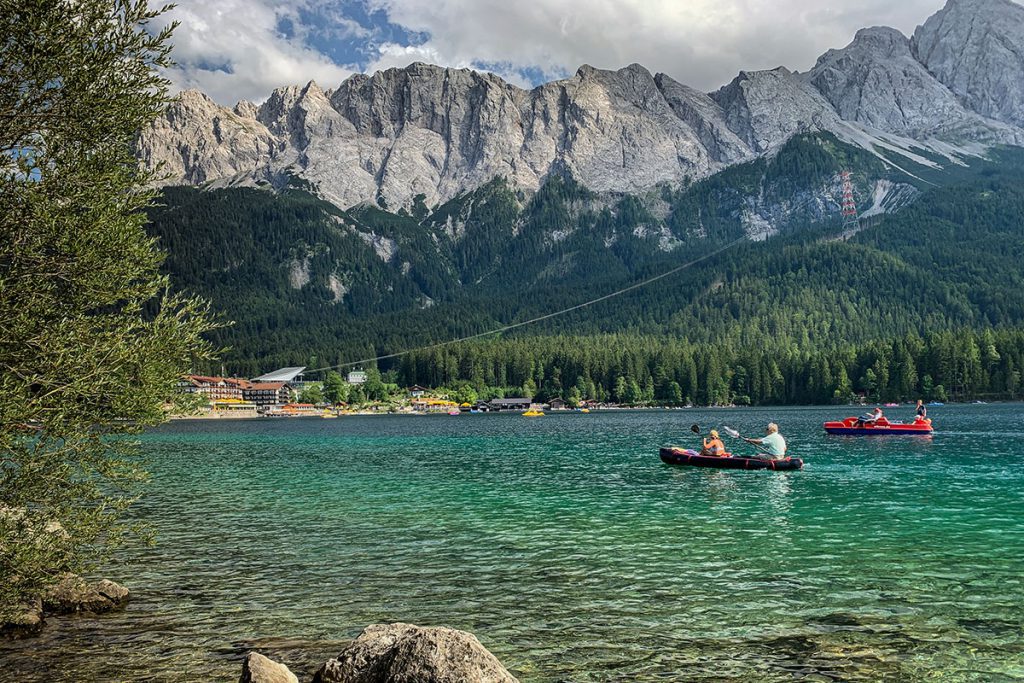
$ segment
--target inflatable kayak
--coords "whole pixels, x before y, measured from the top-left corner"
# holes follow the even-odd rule
[[[780,460],[772,460],[764,458],[734,456],[728,455],[720,457],[712,456],[702,456],[696,451],[688,449],[672,448],[660,448],[660,459],[667,464],[724,469],[758,470],[763,469],[781,471],[802,469],[803,461],[798,458],[787,458]]]
[[[933,434],[933,430],[930,419],[919,420],[909,423],[894,423],[883,417],[878,420],[862,420],[858,425],[859,419],[854,417],[849,417],[841,421],[824,422],[824,429],[828,434],[849,435],[923,435]]]

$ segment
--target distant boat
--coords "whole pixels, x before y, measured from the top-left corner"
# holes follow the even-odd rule
[[[455,409],[456,410],[449,410],[447,414],[453,416],[457,416],[461,414],[459,410]]]
[[[590,413],[590,409],[588,408],[583,408],[579,411],[582,413]]]
[[[884,406],[887,407],[898,407],[901,405],[898,403],[885,403]]]
[[[854,417],[849,417],[841,421],[833,421],[825,422],[823,426],[827,433],[839,435],[877,435],[918,434],[929,435],[933,433],[931,420],[925,419],[918,419],[910,423],[894,423],[883,417],[877,420],[866,420]]]
[[[979,400],[975,400],[973,403],[973,404],[978,405],[987,405],[988,403],[984,401]]]
[[[536,410],[529,410],[521,414],[524,416],[529,417],[544,416],[544,412]]]
[[[929,406],[935,407],[936,406],[942,406],[946,405],[943,402],[933,401],[926,404]]]

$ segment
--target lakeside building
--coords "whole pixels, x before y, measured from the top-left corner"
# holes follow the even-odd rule
[[[530,409],[533,403],[532,398],[505,398],[501,399],[493,399],[486,403],[482,404],[481,408],[488,411],[524,411]]]
[[[209,403],[224,400],[243,400],[243,394],[242,389],[237,380],[219,377],[195,375],[187,375],[178,382],[178,388],[182,393],[202,395]]]
[[[238,399],[226,399],[210,402],[210,415],[215,416],[244,417],[259,417],[258,406],[254,403]]]
[[[427,390],[426,388],[418,385],[413,386],[408,388],[407,391],[409,397],[414,399],[423,397]]]
[[[318,415],[322,413],[323,409],[313,404],[305,403],[286,403],[286,404],[272,406],[266,410],[266,414],[272,416],[289,416]]]
[[[422,397],[412,401],[412,407],[415,412],[447,412],[458,408],[459,404],[453,401],[433,398],[422,398]]]
[[[259,406],[271,406],[288,404],[292,399],[292,389],[288,383],[280,381],[274,382],[252,382],[249,387],[243,393],[245,400],[250,401]]]
[[[367,379],[367,372],[360,370],[355,370],[357,371],[352,371],[347,374],[347,382],[350,384],[357,385],[366,383]]]
[[[304,367],[291,367],[281,368],[277,370],[251,379],[252,383],[269,383],[282,382],[290,384],[303,383],[302,377],[306,368]]]
[[[295,398],[294,394],[305,384],[301,378],[306,367],[291,367],[279,369],[252,379],[253,380],[197,375],[186,375],[177,383],[180,392],[201,395],[207,402],[212,410],[224,412],[246,412],[255,408],[262,409],[272,406],[281,406],[291,403]]]

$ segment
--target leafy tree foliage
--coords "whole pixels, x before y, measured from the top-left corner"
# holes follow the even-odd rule
[[[168,101],[167,84],[156,72],[167,64],[169,30],[151,36],[145,27],[156,15],[143,0],[57,0],[50,2],[4,0],[0,2],[0,221],[0,403],[0,613],[41,590],[63,571],[84,571],[95,565],[126,531],[118,516],[134,500],[134,483],[143,478],[130,441],[117,437],[161,421],[180,374],[196,361],[211,357],[211,348],[201,337],[211,327],[205,306],[197,300],[166,294],[167,278],[158,274],[162,256],[144,230],[145,208],[153,196],[142,189],[151,179],[139,171],[130,147],[135,132],[162,110]]]

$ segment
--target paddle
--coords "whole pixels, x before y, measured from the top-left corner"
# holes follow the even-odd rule
[[[752,443],[751,439],[744,437],[736,430],[728,426],[723,425],[722,429],[731,437],[735,438],[739,438],[754,446],[759,452],[765,455],[771,455],[768,451],[759,444]]]

